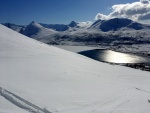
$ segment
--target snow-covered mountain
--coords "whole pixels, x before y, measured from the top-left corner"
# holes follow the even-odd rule
[[[123,30],[128,29],[139,30],[146,29],[150,29],[150,24],[149,26],[147,25],[142,24],[126,18],[112,18],[114,19],[104,20],[98,20],[94,23],[92,24],[90,28],[96,29],[100,29],[100,30],[105,32],[112,31],[117,31],[123,29]]]
[[[150,87],[150,78],[149,73],[124,67],[111,65],[103,63],[98,62],[75,53],[70,52],[53,47],[24,36],[1,25],[0,26],[0,92],[0,112],[3,113],[57,113],[101,113],[99,112],[108,113],[146,113],[150,112],[149,102],[150,96],[149,97]]]
[[[33,22],[30,23],[25,29],[22,34],[23,34],[32,38],[39,39],[37,38],[41,38],[45,36],[51,35],[52,34],[57,32],[51,29],[48,29],[33,21]]]
[[[67,26],[72,27],[76,27],[77,25],[78,24],[74,21],[73,21]]]

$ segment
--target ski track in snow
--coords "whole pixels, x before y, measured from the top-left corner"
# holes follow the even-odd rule
[[[45,108],[41,108],[37,106],[22,98],[10,92],[5,89],[0,87],[0,95],[6,99],[13,104],[17,106],[22,109],[26,110],[32,113],[52,113],[49,111]]]
[[[113,110],[109,113],[113,113],[115,111],[121,106],[129,102],[129,100],[128,100],[124,102],[119,105]]]
[[[135,89],[143,92],[150,93],[150,92],[142,89],[138,88],[135,87]]]
[[[122,97],[119,97],[119,98],[111,100],[105,103],[93,110],[92,111],[91,113],[93,113],[98,109],[99,109],[104,106],[112,102],[116,101]]]

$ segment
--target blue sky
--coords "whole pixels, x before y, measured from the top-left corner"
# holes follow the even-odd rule
[[[136,0],[0,0],[0,23],[11,22],[9,23],[22,24],[28,24],[33,20],[37,22],[48,23],[58,23],[67,24],[73,20],[78,22],[87,21],[94,21],[96,14],[101,13],[107,15],[113,11],[110,9],[113,5],[118,4],[132,3],[138,1]]]

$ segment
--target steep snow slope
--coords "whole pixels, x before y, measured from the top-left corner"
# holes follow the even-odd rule
[[[150,104],[147,99],[150,99],[150,77],[148,72],[144,72],[128,68],[101,63],[77,54],[73,53],[51,46],[46,45],[37,41],[31,39],[15,32],[1,25],[0,26],[0,113],[25,113],[29,112],[33,113],[37,112],[38,113],[81,113],[150,113]]]

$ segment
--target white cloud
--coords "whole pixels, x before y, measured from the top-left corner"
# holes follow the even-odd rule
[[[141,1],[130,3],[125,4],[121,4],[113,5],[112,7],[112,11],[109,15],[105,15],[100,13],[97,14],[95,19],[97,20],[98,19],[106,19],[118,17],[127,18],[134,20],[138,20],[137,21],[150,19],[150,0],[139,0]]]
[[[100,13],[98,13],[95,18],[95,20],[99,20],[99,19],[103,20],[108,19],[108,16]]]
[[[90,27],[91,26],[93,22],[89,21],[85,22],[78,22],[78,26],[83,27]]]
[[[145,20],[150,19],[150,12],[139,16],[139,20]]]

